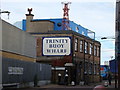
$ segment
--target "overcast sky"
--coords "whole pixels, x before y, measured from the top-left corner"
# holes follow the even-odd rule
[[[104,61],[109,61],[111,58],[112,55],[114,58],[114,40],[111,39],[107,40],[101,40],[100,38],[105,36],[110,37],[114,37],[115,35],[115,0],[68,0],[73,3],[71,5],[70,3],[70,7],[69,16],[70,20],[75,22],[76,23],[81,25],[86,28],[95,32],[96,34],[96,39],[100,41],[102,46],[101,52],[101,64],[104,64]],[[7,14],[3,14],[2,13],[1,18],[13,24],[14,23],[17,21],[21,21],[21,20],[26,18],[25,15],[27,13],[27,8],[33,8],[33,10],[32,14],[34,14],[34,19],[49,18],[62,18],[63,13],[62,9],[63,5],[60,3],[64,1],[69,1],[67,0],[1,0],[1,11],[8,11],[12,12],[10,14],[9,20]]]

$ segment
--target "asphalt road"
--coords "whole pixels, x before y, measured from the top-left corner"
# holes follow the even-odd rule
[[[97,84],[93,83],[95,84],[81,86],[79,85],[74,86],[68,85],[69,86],[63,85],[51,84],[38,87],[33,87],[29,88],[31,87],[25,88],[6,88],[1,90],[93,90],[94,88],[95,87],[99,85],[103,85],[103,84],[105,81],[101,83],[95,83]],[[104,90],[115,90],[114,86],[114,82],[111,83],[113,84],[105,89]],[[102,90],[104,89],[96,89],[98,90]]]

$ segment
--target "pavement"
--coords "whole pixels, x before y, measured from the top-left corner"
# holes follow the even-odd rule
[[[108,85],[108,81],[106,80],[103,81],[98,83],[92,83],[88,85],[74,85],[76,86],[69,85],[65,86],[67,85],[61,85],[55,84],[51,84],[43,86],[38,87],[41,88],[94,88],[96,86],[101,85],[105,86],[103,85],[107,82]],[[106,88],[115,88],[115,82],[113,81],[112,80],[111,85],[106,86]]]
[[[108,81],[105,80],[99,83],[92,83],[88,85],[81,85],[83,86],[79,85],[71,86],[73,85],[62,85],[54,84],[50,84],[42,86],[35,87],[21,88],[17,89],[17,88],[12,89],[14,88],[10,89],[11,88],[7,89],[9,88],[5,89],[2,90],[6,90],[68,90],[66,89],[71,90],[94,90],[95,87],[99,85],[104,85],[104,83]],[[115,85],[115,83],[116,82],[112,81],[112,84],[107,86],[108,87],[104,87],[107,88],[105,90],[110,90],[108,89],[112,90],[110,89],[114,90],[115,88],[114,89]],[[97,89],[98,90],[99,90],[101,89]],[[104,90],[102,89],[101,90]],[[96,89],[95,89],[95,90],[96,90]]]

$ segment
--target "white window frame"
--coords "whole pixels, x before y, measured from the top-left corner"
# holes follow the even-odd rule
[[[80,40],[80,52],[83,52],[83,40]]]
[[[92,54],[93,53],[92,48],[93,50],[93,46],[90,42],[89,46],[90,44],[89,53],[90,54]]]
[[[88,42],[85,42],[85,51],[83,52],[88,53]]]
[[[97,56],[100,56],[100,47],[98,45],[97,50]]]
[[[78,51],[78,38],[75,38],[75,51]]]
[[[97,54],[97,46],[95,44],[94,49],[94,56],[98,55]]]

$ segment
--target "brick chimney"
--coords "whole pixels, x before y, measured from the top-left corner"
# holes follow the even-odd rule
[[[32,27],[31,20],[32,20],[34,15],[32,13],[31,15],[32,9],[33,8],[28,8],[28,10],[29,14],[26,14],[26,32],[31,32],[31,25]]]

